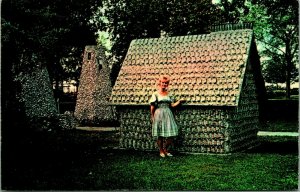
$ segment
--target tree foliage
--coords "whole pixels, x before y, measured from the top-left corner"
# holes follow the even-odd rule
[[[246,5],[247,0],[219,0],[218,3],[216,3],[218,7],[220,7],[222,15],[221,13],[220,23],[221,22],[235,23],[240,22],[241,17],[248,14],[249,10],[249,9]]]
[[[248,6],[250,10],[248,15],[241,19],[252,22],[253,21],[256,38],[262,45],[262,49],[261,53],[263,61],[263,72],[267,82],[278,83],[286,82],[286,97],[290,98],[290,83],[297,80],[298,73],[295,65],[299,62],[298,57],[298,52],[299,44],[298,40],[299,30],[298,26],[299,24],[298,19],[299,15],[298,10],[299,5],[297,0],[283,1],[285,0],[253,0]]]
[[[4,0],[2,3],[2,35],[2,49],[7,57],[6,65],[12,65],[17,72],[22,71],[40,64],[46,64],[52,78],[62,78],[69,75],[65,73],[62,63],[71,68],[79,64],[72,59],[66,60],[65,58],[73,57],[80,61],[80,59],[85,44],[95,44],[95,37],[93,29],[88,24],[88,20],[93,11],[100,4],[94,0],[82,1],[84,0],[76,1],[69,0],[67,1],[62,0],[52,1],[43,1],[33,0],[29,1],[25,0],[17,1]],[[14,62],[9,58],[16,58]]]
[[[103,6],[94,14],[94,21],[100,30],[106,31],[111,34],[112,46],[112,54],[116,57],[117,61],[112,70],[112,81],[114,82],[118,74],[122,60],[125,56],[131,40],[141,38],[159,38],[162,32],[164,32],[169,36],[205,33],[209,32],[209,26],[217,22],[220,17],[220,10],[209,0],[198,0],[194,1],[188,0],[175,0],[171,1],[157,0],[149,0],[145,1],[141,0],[103,0]]]
[[[2,92],[3,114],[11,116],[13,113],[17,113],[23,107],[16,96],[21,90],[21,82],[15,81],[16,77],[23,73],[27,73],[41,66],[47,66],[51,80],[61,81],[69,78],[79,78],[81,61],[82,61],[81,55],[86,44],[95,44],[95,35],[92,27],[88,23],[91,13],[101,4],[96,0],[58,0],[54,1],[38,0],[20,0],[16,1],[8,0],[3,0],[1,10],[2,14],[1,21],[1,70],[2,73],[1,80],[6,83],[1,84]]]

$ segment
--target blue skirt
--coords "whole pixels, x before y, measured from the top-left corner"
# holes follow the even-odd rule
[[[178,135],[178,127],[175,121],[174,116],[170,108],[168,107],[160,107],[155,110],[153,123],[152,126],[152,136],[155,137],[173,137]]]

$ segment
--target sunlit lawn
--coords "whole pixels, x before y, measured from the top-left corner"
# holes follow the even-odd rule
[[[32,138],[24,141],[11,150],[8,159],[2,163],[4,174],[2,185],[3,189],[20,190],[135,190],[242,190],[298,190],[298,139],[294,137],[260,137],[261,147],[242,153],[236,153],[228,155],[212,155],[202,154],[198,155],[175,153],[174,157],[161,159],[156,151],[148,152],[116,149],[118,138],[117,132],[93,132],[74,130],[59,132],[49,132],[36,135]]]

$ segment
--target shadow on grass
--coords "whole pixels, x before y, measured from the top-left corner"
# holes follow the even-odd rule
[[[117,170],[122,170],[122,165],[128,165],[137,158],[140,163],[144,159],[156,162],[160,162],[157,152],[148,152],[129,150],[123,150],[117,149],[119,136],[118,132],[93,132],[77,130],[67,130],[69,131],[41,132],[3,135],[2,154],[2,189],[7,190],[75,190],[116,189],[120,186],[125,189],[136,189],[131,183],[132,181],[126,181],[125,178],[114,176],[120,174]],[[298,155],[298,142],[297,138],[285,137],[260,137],[261,145],[246,152],[248,154],[267,154],[294,155]],[[190,155],[180,153],[174,154],[180,159]],[[109,165],[117,159],[118,162],[113,168]],[[94,174],[95,170],[103,173]]]
[[[287,154],[298,154],[298,137],[277,136],[261,136],[257,138],[259,138],[260,144],[259,146],[254,148],[247,151],[247,153],[253,153],[272,154],[278,154],[282,155]]]

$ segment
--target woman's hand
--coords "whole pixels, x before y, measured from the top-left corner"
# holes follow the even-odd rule
[[[177,102],[171,104],[172,107],[176,107],[182,103],[186,102],[186,100],[184,99],[181,99],[177,100]]]
[[[187,101],[184,99],[180,99],[179,102],[181,103],[185,103]]]
[[[155,107],[154,105],[151,105],[150,108],[151,121],[153,124],[154,119]]]

